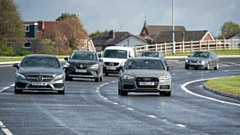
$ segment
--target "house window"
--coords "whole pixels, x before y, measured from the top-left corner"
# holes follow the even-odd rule
[[[31,43],[29,42],[25,42],[25,45],[24,43],[23,48],[31,48]]]
[[[6,42],[6,44],[11,47],[12,47],[12,42]]]
[[[30,31],[29,28],[30,30],[29,25],[25,25],[25,32],[29,32]]]

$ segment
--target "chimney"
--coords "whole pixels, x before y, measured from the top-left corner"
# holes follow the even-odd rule
[[[38,30],[44,30],[45,26],[45,25],[44,21],[38,21]]]
[[[112,30],[110,30],[109,33],[109,37],[112,39],[116,38],[115,37],[115,32]]]

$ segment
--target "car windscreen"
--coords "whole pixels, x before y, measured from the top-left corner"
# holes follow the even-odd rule
[[[77,60],[81,60],[96,61],[97,59],[97,55],[95,53],[89,52],[82,52],[80,53],[73,53],[70,57],[70,59]]]
[[[128,60],[126,63],[125,68],[128,69],[152,69],[165,70],[165,68],[161,60],[152,60],[146,59],[148,60],[142,59],[138,59],[136,60]]]
[[[55,68],[59,68],[60,66],[60,64],[57,58],[47,57],[26,57],[22,60],[21,65],[23,67],[40,67]]]
[[[109,50],[105,50],[103,56],[103,57],[110,58],[115,58],[126,59],[127,57],[127,51],[125,50],[113,50],[107,49]]]
[[[209,52],[195,52],[190,56],[193,57],[205,58],[209,58],[210,54],[209,56]]]

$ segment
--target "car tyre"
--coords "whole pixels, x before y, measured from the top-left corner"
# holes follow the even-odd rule
[[[190,67],[185,65],[185,69],[190,69],[188,68]]]
[[[121,85],[119,83],[118,86],[118,94],[122,96],[127,96],[128,92],[126,92],[122,91]]]
[[[105,76],[108,76],[110,74],[106,73],[105,72]]]
[[[100,81],[103,81],[103,76],[101,76],[100,79]]]
[[[67,81],[72,81],[74,79],[72,77],[66,76],[65,79]]]
[[[58,94],[63,94],[64,96],[65,92],[65,89],[61,91],[58,91]]]
[[[214,68],[216,70],[220,69],[219,68],[219,64],[218,62]]]
[[[210,68],[210,64],[208,63],[205,69],[205,70],[209,70]]]
[[[18,88],[18,91],[15,87],[14,92],[16,94],[20,94],[24,91],[23,90],[19,90]]]
[[[95,82],[100,82],[101,81],[101,77],[100,76],[97,78],[95,78]]]
[[[166,91],[164,92],[160,92],[164,95],[162,96],[169,96],[170,98],[171,94],[171,91]]]

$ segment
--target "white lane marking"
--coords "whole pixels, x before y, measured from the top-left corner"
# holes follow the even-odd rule
[[[14,84],[11,85],[6,87],[4,87],[4,88],[0,90],[0,93],[14,86]]]
[[[207,80],[221,78],[219,77],[215,78],[213,78],[203,79],[191,81],[189,82],[184,83],[186,84],[181,85],[181,88],[186,92],[193,95],[203,98],[218,102],[222,103],[227,104],[238,106],[240,106],[240,104],[230,102],[216,99],[214,98],[209,97],[197,94],[193,92],[192,92],[186,88],[186,86],[192,83],[199,82],[199,81],[203,81]]]
[[[6,127],[2,122],[1,120],[0,122],[0,127],[1,127],[3,132],[7,135],[13,135],[10,131],[10,130],[6,128]]]
[[[186,126],[182,124],[176,124],[176,126],[185,128]]]
[[[156,116],[152,115],[147,115],[152,118],[156,118]]]
[[[126,108],[129,110],[133,111],[135,109],[131,108]]]

